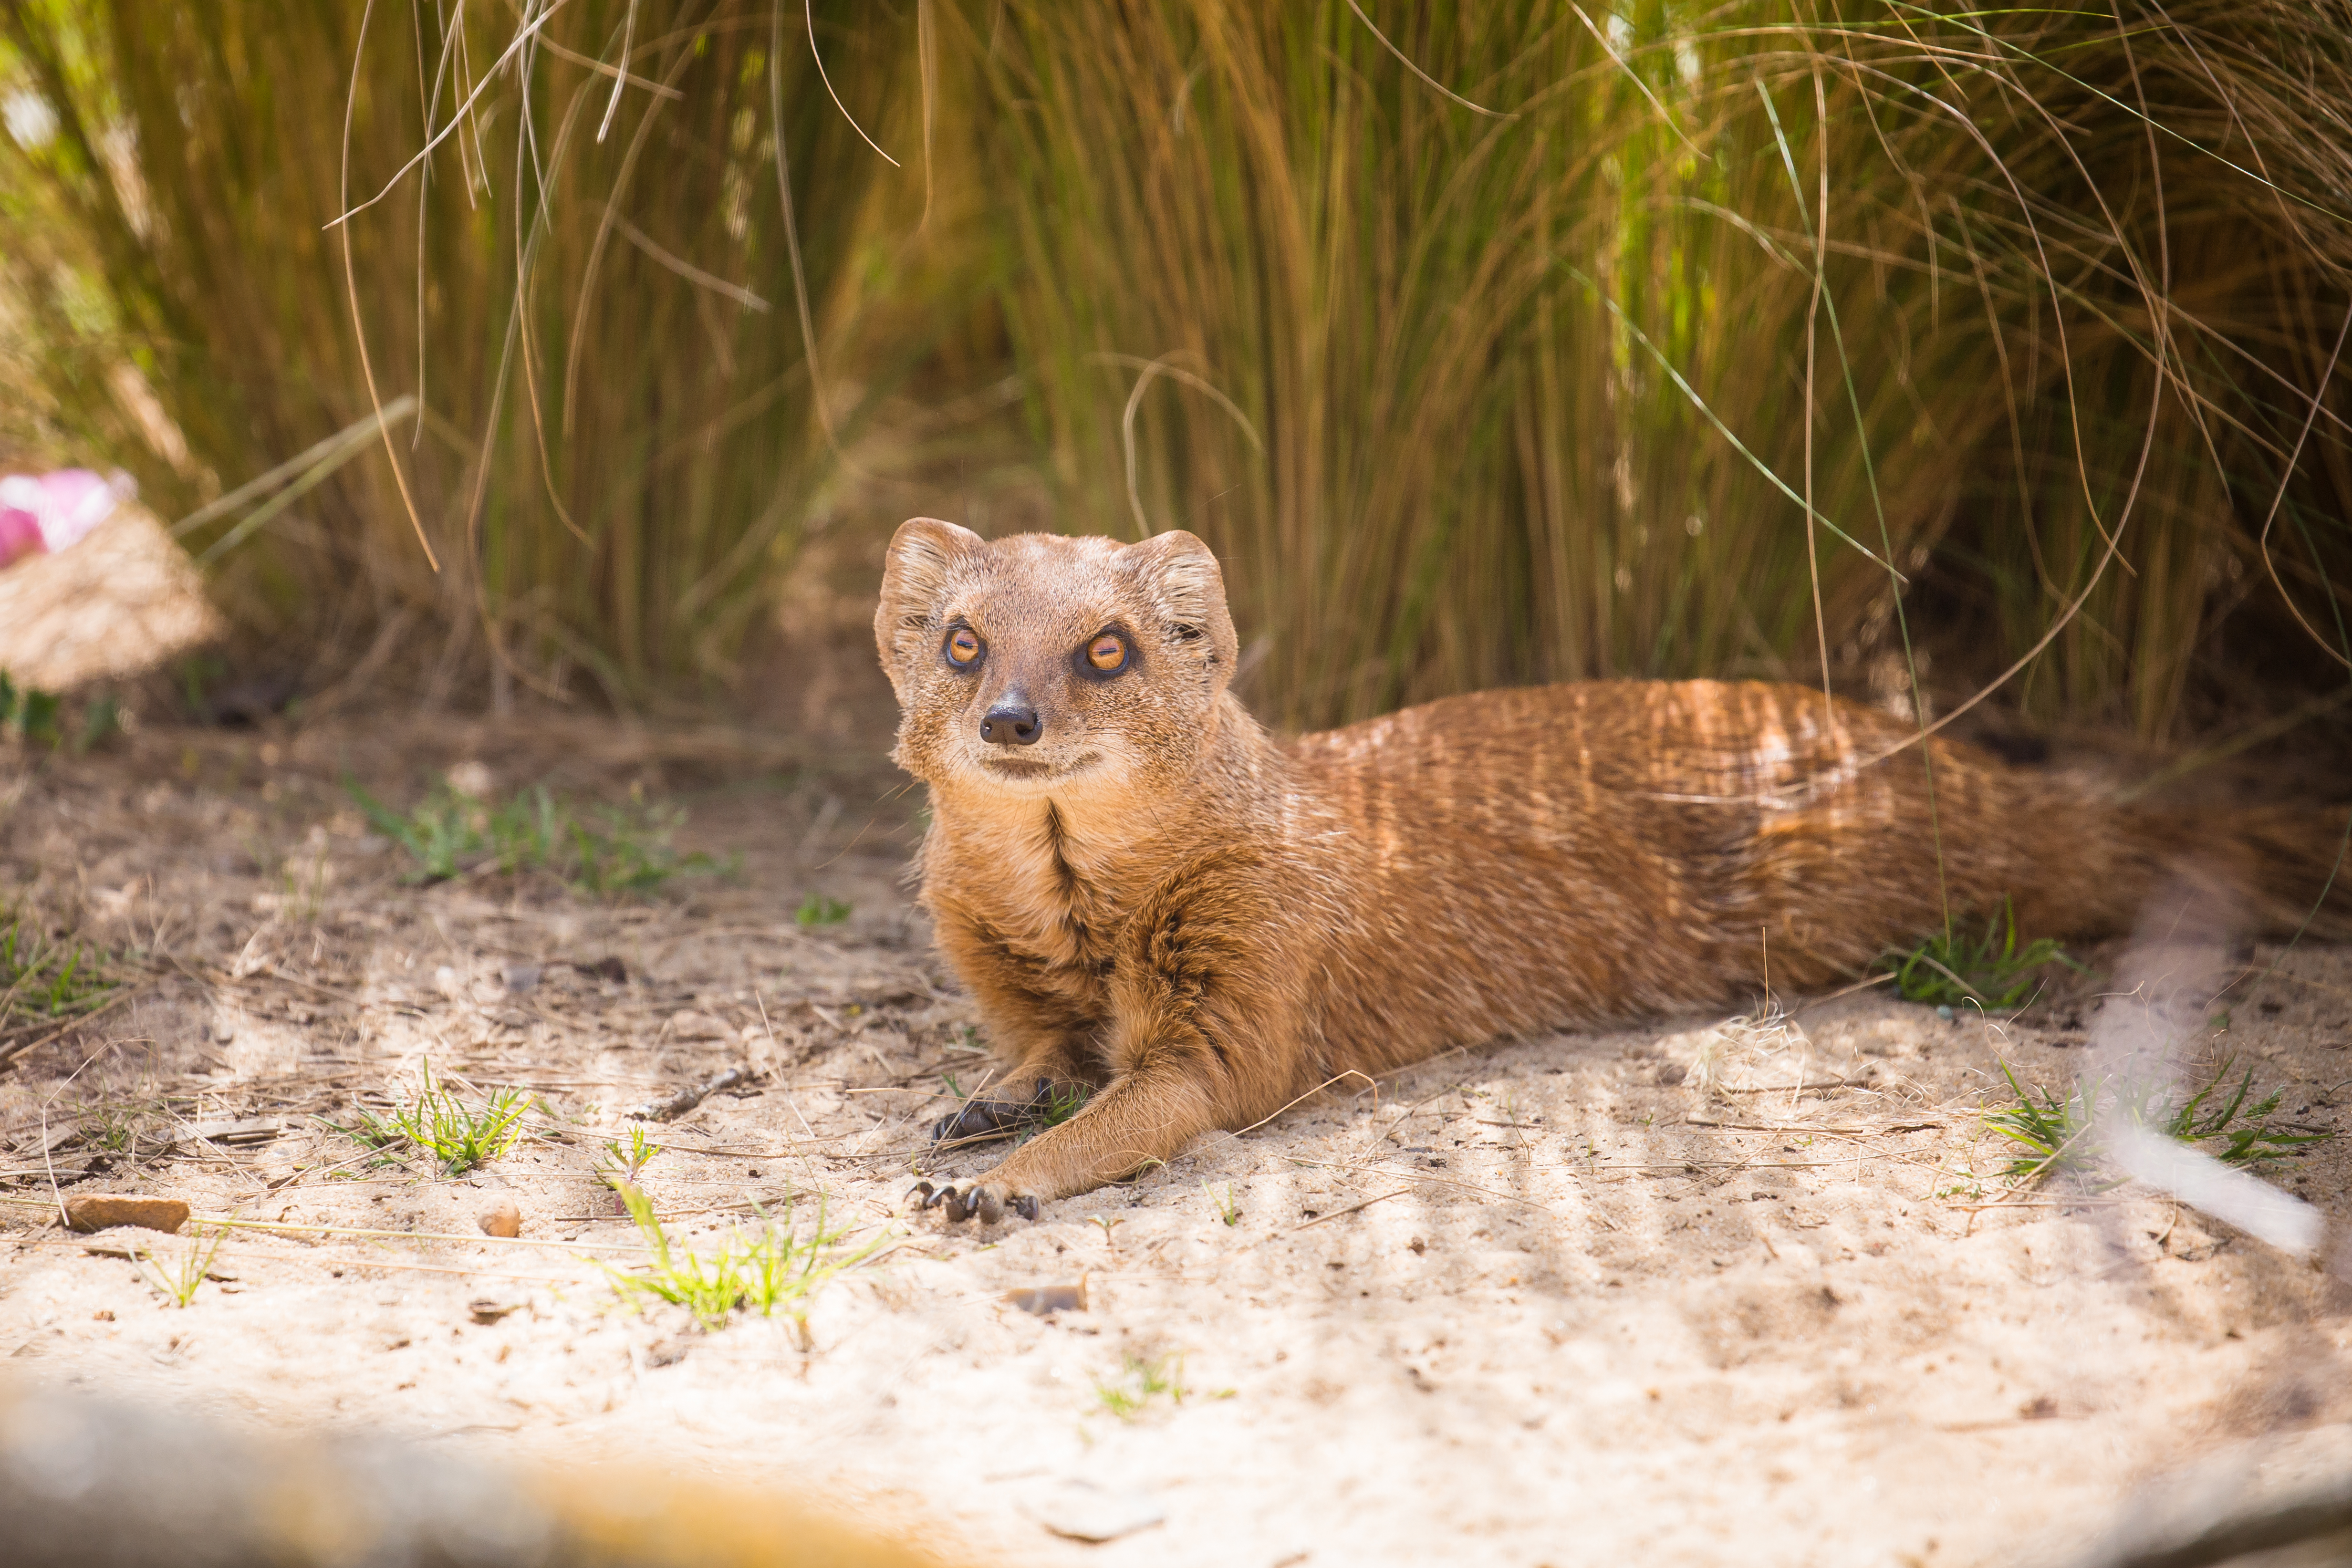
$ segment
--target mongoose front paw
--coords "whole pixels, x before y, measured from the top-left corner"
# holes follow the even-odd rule
[[[995,1099],[969,1101],[936,1123],[931,1134],[935,1142],[956,1142],[991,1137],[1038,1119],[1052,1099],[1052,1083],[1045,1078],[1036,1079],[1033,1094],[1027,1101]]]
[[[976,1217],[984,1224],[998,1223],[1008,1207],[1025,1220],[1036,1221],[1039,1211],[1038,1200],[1032,1194],[1007,1195],[1001,1184],[970,1183],[961,1191],[951,1183],[935,1190],[929,1182],[919,1182],[908,1196],[918,1197],[918,1208],[940,1207],[950,1223]]]

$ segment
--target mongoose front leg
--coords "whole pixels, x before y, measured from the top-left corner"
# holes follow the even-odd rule
[[[1094,1043],[1100,1030],[1101,997],[1090,994],[1090,977],[1036,960],[1008,962],[1009,946],[982,922],[950,907],[941,911],[940,943],[966,975],[1001,1061],[1009,1058],[1015,1065],[984,1094],[978,1092],[933,1124],[932,1139],[944,1145],[987,1139],[1043,1118],[1057,1093],[1087,1091],[1101,1083],[1101,1060]]]
[[[961,1190],[951,1185],[935,1192],[921,1187],[923,1207],[941,1206],[951,1221],[974,1217],[992,1224],[1008,1209],[1034,1220],[1040,1203],[1083,1192],[1130,1175],[1150,1163],[1169,1159],[1198,1134],[1214,1128],[1222,1118],[1191,1068],[1174,1061],[1150,1065],[1116,1080],[1069,1120],[1041,1133],[985,1176]]]
[[[1171,1157],[1204,1131],[1244,1126],[1274,1111],[1293,1092],[1308,1054],[1291,989],[1273,982],[1283,956],[1250,937],[1264,925],[1245,856],[1228,854],[1197,861],[1140,904],[1116,964],[1103,1055],[1116,1076],[1073,1118],[1042,1133],[968,1188],[926,1193],[926,1206],[943,1205],[951,1220],[972,1216],[992,1222],[1008,1207],[1034,1218],[1037,1204],[1084,1192]]]

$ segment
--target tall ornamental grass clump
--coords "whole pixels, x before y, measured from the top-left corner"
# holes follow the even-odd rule
[[[5,338],[43,391],[37,421],[58,446],[131,462],[160,511],[181,518],[250,624],[381,664],[406,632],[438,687],[480,673],[554,690],[586,670],[622,696],[663,675],[724,671],[859,411],[856,387],[824,384],[826,301],[853,257],[880,158],[859,129],[917,117],[917,27],[842,1],[783,7],[727,0],[528,0],[501,5],[31,0],[0,6],[0,207]],[[312,488],[256,521],[279,488],[238,499],[244,483],[357,423],[359,432],[287,476]]]
[[[1007,322],[1070,528],[1198,530],[1226,556],[1257,696],[1287,723],[1318,725],[1478,685],[1614,674],[1772,674],[1910,703],[1923,612],[1973,687],[2027,660],[2011,693],[2042,714],[2126,719],[2155,737],[2179,721],[2195,663],[2234,626],[2233,657],[2341,679],[2351,476],[2340,347],[2352,298],[2352,5],[2291,0],[1996,10],[1851,0],[1593,5],[1146,0],[1084,6],[995,0],[956,12],[956,41],[994,105],[982,127],[999,198]]]

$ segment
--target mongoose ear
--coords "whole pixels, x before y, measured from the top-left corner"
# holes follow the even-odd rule
[[[1202,645],[1221,678],[1231,678],[1237,652],[1237,638],[1228,609],[1221,569],[1208,545],[1189,531],[1171,530],[1125,549],[1118,559],[1160,609],[1168,629],[1183,641]]]
[[[916,517],[900,524],[888,548],[875,627],[879,659],[895,685],[927,625],[934,619],[953,568],[963,559],[984,545],[980,536],[957,525],[934,518]]]

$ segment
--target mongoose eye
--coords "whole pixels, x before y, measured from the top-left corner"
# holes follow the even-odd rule
[[[977,634],[968,628],[959,627],[951,632],[946,640],[944,651],[950,663],[958,667],[967,667],[977,662],[983,650],[983,645]]]
[[[1123,639],[1116,634],[1108,632],[1098,635],[1090,642],[1087,649],[1087,661],[1095,670],[1105,673],[1115,673],[1124,668],[1129,659],[1129,649]]]

